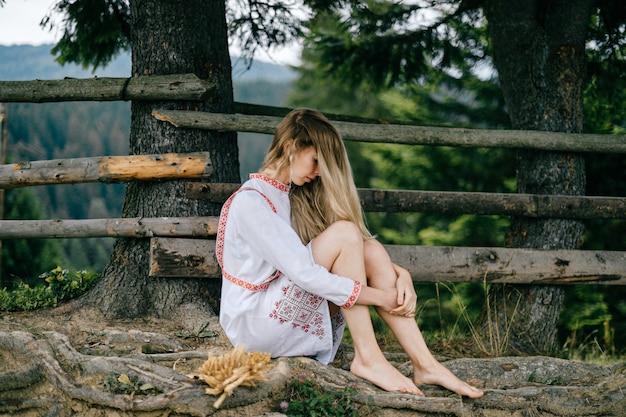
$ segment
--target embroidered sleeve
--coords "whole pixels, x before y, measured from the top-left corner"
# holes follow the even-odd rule
[[[340,308],[349,308],[353,306],[356,302],[360,294],[362,287],[362,283],[358,281],[354,281],[354,285],[352,293],[348,299],[345,304],[341,305]]]

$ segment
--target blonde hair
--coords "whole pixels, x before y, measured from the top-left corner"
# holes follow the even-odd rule
[[[316,149],[318,156],[318,167],[320,175],[317,179],[301,186],[292,186],[290,196],[293,225],[303,243],[307,243],[321,233],[332,224],[339,220],[351,221],[359,227],[364,238],[372,237],[365,224],[361,207],[350,164],[344,144],[337,130],[323,114],[317,111],[308,109],[297,109],[290,112],[279,125],[261,170],[269,173],[278,172],[290,164],[290,156],[311,146]]]

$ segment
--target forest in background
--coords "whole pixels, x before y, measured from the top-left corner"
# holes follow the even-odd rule
[[[499,192],[515,192],[513,151],[372,144],[363,145],[348,143],[358,187]],[[9,161],[36,160],[127,154],[130,123],[130,104],[118,102],[87,103],[8,104]],[[255,61],[249,72],[235,58],[233,74],[235,100],[243,102],[280,106],[285,105],[315,107],[323,111],[427,124],[438,118],[448,124],[481,125],[476,121],[450,113],[433,115],[428,100],[418,110],[399,94],[389,91],[374,97],[367,89],[345,90],[341,86],[325,84],[321,77],[304,72],[294,88],[296,72],[284,67]],[[441,245],[503,246],[508,218],[496,216],[446,216],[430,213],[391,214],[373,213],[368,215],[369,226],[386,243]],[[124,186],[120,184],[79,184],[7,190],[5,218],[63,219],[118,217],[122,207]],[[3,267],[10,275],[3,278],[3,285],[21,280],[36,282],[38,275],[59,265],[72,270],[84,269],[100,272],[109,259],[113,239],[65,239],[61,240],[4,241]],[[570,287],[566,308],[571,312],[563,315],[561,326],[565,337],[572,328],[587,330],[578,337],[622,350],[625,338],[619,324],[626,315],[626,304],[620,295],[623,291],[612,291],[608,288],[590,291],[588,286]],[[59,66],[48,52],[51,46],[37,47],[0,47],[0,80],[83,78],[97,76],[127,77],[130,66],[129,56],[122,56],[95,74],[74,66]],[[478,311],[485,291],[481,286],[419,284],[423,308],[420,324],[426,330],[435,329],[445,322],[459,327],[461,310]],[[589,195],[621,195],[626,177],[623,159],[618,156],[589,155]],[[590,221],[584,249],[625,250],[625,222]],[[238,137],[242,178],[258,168],[270,140],[269,136],[240,133]],[[437,98],[445,102],[445,92],[438,91]],[[503,121],[497,128],[507,128]]]

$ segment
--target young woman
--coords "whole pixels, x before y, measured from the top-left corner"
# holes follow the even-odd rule
[[[436,384],[468,397],[477,398],[483,395],[481,391],[460,380],[434,358],[427,347],[414,318],[417,299],[409,272],[392,262],[383,246],[372,237],[365,225],[345,148],[338,132],[322,114],[314,110],[300,109],[291,112],[280,124],[259,173],[253,174],[223,206],[218,230],[216,254],[223,273],[220,316],[220,323],[232,343],[252,350],[269,352],[274,356],[310,356],[325,364],[333,360],[347,323],[354,343],[355,355],[350,367],[351,372],[388,391],[422,394],[415,384]],[[371,304],[390,327],[413,364],[413,379],[407,378],[386,360],[376,341],[369,310]]]

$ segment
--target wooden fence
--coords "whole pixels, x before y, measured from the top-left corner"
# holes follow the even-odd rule
[[[394,261],[408,269],[415,281],[519,283],[589,283],[622,285],[626,283],[626,251],[541,250],[474,247],[436,247],[401,245],[386,245]],[[217,228],[217,217],[186,218],[135,218],[68,220],[0,220],[0,239],[35,238],[133,237],[151,239],[150,275],[162,277],[221,277],[214,255],[214,239]],[[626,198],[577,196],[358,189],[364,211],[461,213],[526,216],[540,218],[571,218],[582,219],[605,218],[626,219]],[[626,136],[553,133],[528,131],[463,129],[387,124],[371,120],[329,115],[345,140],[441,146],[525,148],[554,151],[613,153],[626,153]],[[86,182],[117,182],[162,179],[209,178],[212,171],[209,153],[154,155],[106,156],[0,165],[0,189],[49,184],[70,184]],[[74,80],[0,82],[0,102],[37,102],[135,100],[202,100],[214,86],[191,75],[138,77],[126,79],[108,78]],[[152,116],[175,126],[202,129],[273,134],[277,125],[289,109],[236,103],[237,114],[221,114],[155,109]],[[186,198],[222,202],[240,185],[190,182],[186,188]]]

